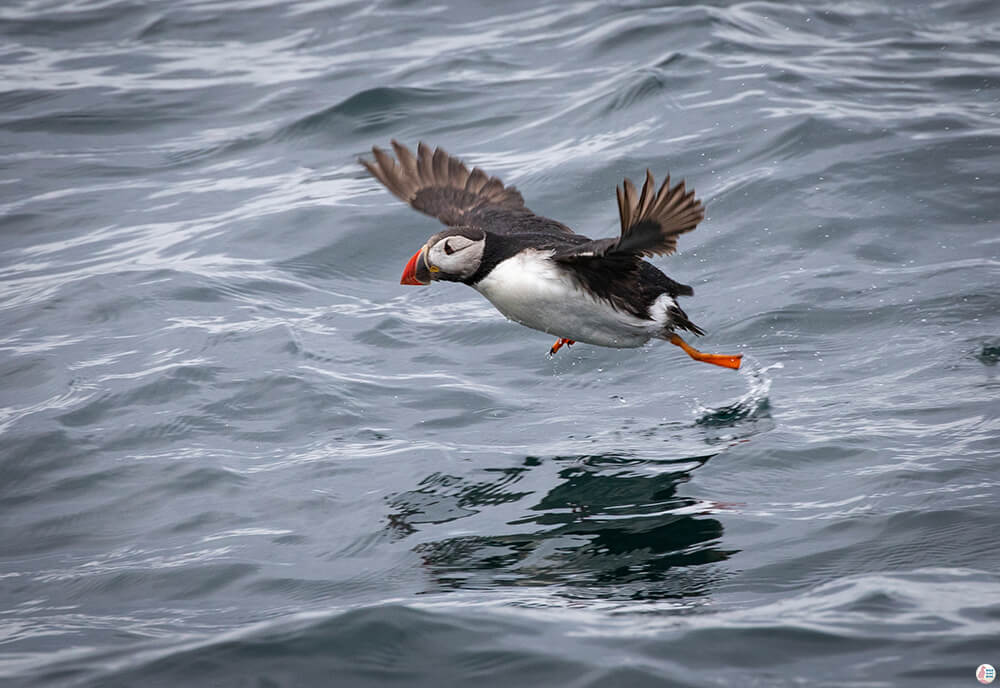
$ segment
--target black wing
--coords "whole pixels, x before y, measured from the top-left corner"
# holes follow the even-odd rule
[[[449,226],[475,226],[497,233],[549,232],[572,233],[570,229],[560,223],[536,215],[524,205],[524,199],[514,186],[505,186],[497,177],[490,177],[477,166],[470,172],[465,164],[439,147],[433,151],[422,142],[418,144],[416,157],[404,146],[393,140],[392,144],[396,159],[378,147],[372,147],[374,161],[359,159],[360,163],[377,179],[394,194],[417,210],[434,217]]]
[[[672,254],[676,249],[677,238],[680,234],[693,230],[704,217],[704,208],[693,190],[686,192],[684,180],[671,189],[669,174],[657,193],[652,175],[648,169],[641,194],[637,200],[635,186],[627,177],[624,182],[624,191],[618,186],[617,195],[621,225],[620,237],[595,240],[574,246],[555,255],[556,260],[574,260],[586,258],[609,258],[616,257],[637,259],[644,256]]]
[[[642,313],[648,302],[664,291],[672,296],[694,294],[690,286],[676,282],[642,259],[646,256],[674,253],[678,235],[693,230],[704,216],[704,208],[693,191],[686,192],[683,180],[671,189],[669,175],[657,192],[652,173],[648,171],[641,195],[637,199],[635,186],[626,177],[623,189],[619,186],[617,194],[621,225],[620,237],[594,240],[559,249],[552,258],[566,265],[577,279],[589,289],[608,299],[623,311],[641,303],[638,313]],[[649,295],[640,297],[636,292],[647,287],[652,290]]]

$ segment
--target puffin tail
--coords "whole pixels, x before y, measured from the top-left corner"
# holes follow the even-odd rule
[[[674,302],[667,307],[667,313],[669,317],[669,324],[670,330],[667,331],[664,338],[669,340],[673,334],[672,329],[680,329],[688,331],[696,335],[701,336],[706,332],[692,322],[684,311]]]

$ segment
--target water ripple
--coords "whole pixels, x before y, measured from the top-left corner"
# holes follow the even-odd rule
[[[0,522],[5,525],[0,563],[0,676],[11,685],[233,685],[266,682],[443,685],[741,684],[952,685],[990,654],[997,631],[995,528],[998,416],[997,98],[1000,93],[1000,25],[988,0],[927,4],[733,2],[713,7],[583,2],[503,5],[211,0],[155,6],[124,0],[58,3],[14,0],[1,8],[0,182]],[[509,322],[464,285],[399,286],[402,264],[440,225],[397,202],[356,161],[390,139],[439,145],[519,187],[529,207],[596,238],[618,232],[613,186],[650,168],[696,188],[708,215],[672,255],[653,262],[698,293],[682,306],[709,333],[699,348],[745,353],[741,374],[695,363],[662,341],[633,351],[579,345],[548,359],[549,337]]]

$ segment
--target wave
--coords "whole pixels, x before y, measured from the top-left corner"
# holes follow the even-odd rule
[[[193,632],[181,640],[139,640],[115,651],[78,649],[47,657],[24,655],[1,671],[16,686],[38,683],[56,687],[193,686],[284,685],[327,685],[331,679],[351,686],[523,685],[650,685],[703,686],[706,674],[728,685],[756,679],[794,683],[834,675],[838,686],[866,686],[878,681],[931,687],[964,675],[971,682],[976,665],[984,660],[1000,630],[995,600],[1000,598],[1000,580],[993,574],[961,568],[925,568],[902,572],[852,576],[793,594],[779,594],[754,606],[707,609],[695,616],[662,604],[653,615],[604,614],[573,604],[505,607],[503,597],[485,603],[473,597],[408,604],[396,602],[353,609],[291,614],[234,629]],[[763,655],[757,638],[765,632],[772,641]],[[869,660],[847,666],[845,655]]]

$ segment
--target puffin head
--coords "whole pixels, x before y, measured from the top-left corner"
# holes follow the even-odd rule
[[[458,281],[466,280],[477,272],[482,262],[485,246],[486,235],[482,229],[467,227],[453,227],[433,235],[425,244],[408,262],[401,277],[400,283],[406,285],[427,285],[433,280]]]

